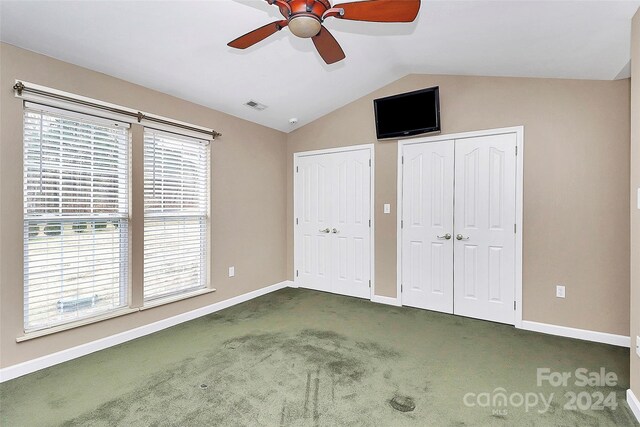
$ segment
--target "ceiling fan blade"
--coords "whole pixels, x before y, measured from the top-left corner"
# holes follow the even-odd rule
[[[420,8],[420,0],[369,0],[367,1],[353,2],[334,5],[332,9],[344,9],[344,15],[337,15],[336,17],[342,19],[359,21],[380,22],[411,22],[415,20]]]
[[[277,32],[287,25],[288,21],[283,20],[281,21],[276,21],[252,31],[228,43],[228,46],[239,49],[245,49],[261,41]]]
[[[327,64],[332,64],[341,60],[346,57],[342,49],[336,40],[326,28],[322,25],[320,32],[315,36],[312,39],[315,46],[320,55]]]

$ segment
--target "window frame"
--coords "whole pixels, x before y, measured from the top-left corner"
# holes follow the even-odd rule
[[[142,296],[142,305],[140,309],[144,310],[205,294],[215,292],[211,280],[211,165],[212,157],[211,140],[196,137],[188,133],[184,133],[177,130],[169,130],[165,127],[144,126],[142,140],[143,147],[142,152],[142,186],[144,190],[146,182],[145,172],[146,164],[146,153],[147,133],[159,134],[178,139],[182,138],[187,141],[202,145],[205,149],[204,196],[206,200],[203,215],[180,215],[174,214],[166,215],[158,214],[150,216],[150,218],[161,218],[165,217],[176,218],[202,218],[205,230],[202,232],[204,252],[201,261],[201,271],[203,284],[198,286],[146,298],[145,258],[145,237],[147,230],[146,221],[148,217],[146,205],[147,200],[146,195],[143,191],[142,247],[143,271]]]
[[[23,298],[23,312],[22,321],[24,336],[19,337],[18,341],[73,328],[129,313],[133,311],[131,307],[132,297],[131,262],[132,255],[131,246],[131,208],[132,174],[132,134],[130,124],[119,120],[89,114],[71,109],[55,107],[37,102],[25,101],[22,106],[22,179],[23,225],[24,229],[23,238],[23,282],[22,286]],[[124,136],[125,170],[123,174],[125,181],[124,199],[125,211],[122,215],[94,216],[81,214],[76,216],[52,215],[27,215],[28,194],[27,189],[28,183],[27,136],[25,132],[28,113],[47,115],[64,119],[75,120],[86,124],[124,129]],[[29,241],[28,224],[34,222],[58,222],[63,223],[67,221],[92,222],[103,219],[107,221],[124,221],[126,228],[125,237],[119,237],[120,256],[119,269],[119,297],[123,301],[121,305],[110,309],[102,310],[68,319],[36,325],[31,325],[29,321],[30,307],[29,309],[28,252],[27,248]]]

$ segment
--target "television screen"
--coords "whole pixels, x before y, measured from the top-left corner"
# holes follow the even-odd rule
[[[426,133],[440,131],[440,116],[439,87],[425,89],[374,100],[377,139],[386,139],[406,137]]]

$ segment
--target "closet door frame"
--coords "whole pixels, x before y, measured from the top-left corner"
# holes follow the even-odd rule
[[[361,144],[357,145],[315,150],[293,153],[293,167],[292,171],[293,179],[293,255],[293,279],[291,287],[298,287],[297,280],[296,281],[299,262],[296,248],[297,238],[297,218],[298,218],[296,198],[297,190],[296,170],[298,165],[298,158],[316,155],[331,154],[364,150],[368,150],[371,162],[370,171],[370,218],[371,222],[370,233],[370,282],[371,280],[369,300],[375,301],[375,144]]]
[[[401,305],[402,297],[402,226],[403,214],[402,210],[403,202],[402,198],[403,188],[403,155],[405,146],[413,144],[428,143],[452,140],[458,140],[477,137],[510,134],[515,134],[517,142],[516,171],[516,207],[515,260],[515,328],[522,328],[522,274],[523,252],[523,185],[524,145],[524,126],[511,127],[452,134],[442,134],[435,136],[406,139],[398,142],[397,211],[397,305]]]

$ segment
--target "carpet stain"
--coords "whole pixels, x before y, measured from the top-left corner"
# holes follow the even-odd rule
[[[402,412],[409,412],[414,410],[416,406],[414,401],[411,397],[405,396],[394,396],[390,401],[390,405],[396,410]]]
[[[161,413],[163,421],[159,425],[178,425],[184,422],[195,423],[233,418],[240,425],[263,425],[256,419],[264,402],[284,392],[286,397],[280,404],[275,424],[288,425],[306,420],[320,426],[324,413],[329,411],[336,393],[354,383],[365,383],[364,389],[373,387],[375,369],[368,366],[367,361],[380,358],[401,357],[400,353],[377,343],[349,340],[346,336],[329,330],[304,329],[293,335],[278,333],[251,333],[226,340],[217,348],[190,363],[176,365],[151,378],[132,392],[103,404],[99,407],[66,422],[68,426],[89,425],[97,420],[102,420],[111,425],[143,425],[144,420]],[[185,378],[206,379],[198,387],[200,393],[195,394],[192,388],[185,387]],[[260,389],[251,388],[246,385],[257,380],[264,386]],[[288,403],[300,402],[300,410],[289,410]],[[301,388],[302,394],[298,397],[289,392]],[[357,395],[353,393],[342,398],[353,399]]]

